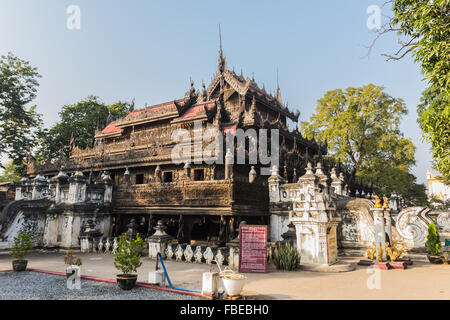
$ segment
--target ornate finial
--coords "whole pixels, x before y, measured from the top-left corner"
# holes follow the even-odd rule
[[[311,162],[308,162],[307,165],[306,170],[306,174],[313,174],[313,173],[312,169],[313,170]]]
[[[195,92],[194,83],[191,77],[190,80],[190,93],[192,96]]]
[[[219,55],[219,59],[218,68],[220,73],[222,73],[225,69],[225,60],[223,56],[222,39],[221,31],[221,27],[219,23],[219,34],[220,44]]]
[[[201,96],[202,102],[208,101],[207,100],[207,90],[205,85],[203,81],[202,82],[202,91]]]
[[[382,208],[387,209],[389,208],[389,201],[387,197],[385,195],[383,198],[383,204]]]
[[[382,208],[382,206],[380,198],[379,198],[377,194],[375,200],[376,201],[374,207],[375,208]]]
[[[133,98],[129,108],[129,112],[133,112],[135,107],[135,98]]]
[[[278,67],[277,70],[277,88],[276,92],[275,97],[280,104],[282,104],[281,89],[280,91],[279,82],[279,76]]]
[[[219,32],[220,48],[220,52],[219,50],[221,57],[223,53],[222,46],[222,39],[221,30],[221,26],[219,23]]]

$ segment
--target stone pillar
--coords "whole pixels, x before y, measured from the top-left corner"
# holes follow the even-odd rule
[[[54,200],[57,204],[61,202],[62,201],[61,194],[61,189],[62,185],[67,185],[69,177],[65,172],[65,167],[61,166],[59,173],[54,178],[53,176],[50,180],[51,189],[54,190]]]
[[[33,179],[32,186],[32,195],[31,199],[33,200],[37,200],[45,198],[47,196],[48,188],[48,183],[47,179],[40,174],[39,174]]]
[[[50,213],[46,215],[46,218],[44,232],[43,239],[44,247],[53,247],[57,246],[58,223],[57,215],[55,214]]]
[[[62,232],[61,245],[63,248],[67,248],[78,247],[79,236],[80,234],[81,224],[80,217],[73,214],[73,213],[67,212],[62,216],[63,222],[63,227]]]
[[[161,253],[162,258],[165,259],[166,257],[166,253],[167,244],[174,239],[174,238],[169,235],[165,232],[166,227],[164,225],[163,221],[159,220],[155,228],[154,227],[155,232],[152,236],[147,239],[149,246],[149,258],[156,259],[158,253]]]
[[[388,208],[384,210],[385,228],[385,231],[389,238],[390,247],[391,246],[393,245],[392,230],[390,209]]]
[[[228,259],[228,265],[231,269],[235,270],[239,270],[239,240],[240,236],[238,231],[238,236],[227,244],[227,247],[230,249]],[[244,225],[248,223],[246,221],[242,221],[239,225]]]
[[[371,209],[373,214],[374,220],[375,242],[377,251],[376,256],[378,256],[378,249],[381,247],[383,250],[383,260],[387,259],[386,258],[385,247],[386,242],[385,231],[385,226],[384,209],[382,208],[375,207]]]
[[[271,203],[281,202],[280,191],[280,183],[284,183],[284,179],[279,175],[279,171],[277,166],[273,165],[271,172],[271,175],[268,180],[269,188],[269,198]]]
[[[340,220],[335,214],[335,207],[330,201],[327,187],[326,176],[323,172],[319,162],[316,174],[313,173],[311,163],[308,163],[305,174],[299,180],[299,189],[296,196],[293,200],[293,208],[290,214],[289,219],[295,227],[297,242],[297,249],[301,256],[301,265],[329,265],[337,261],[336,238],[336,227]]]
[[[88,178],[84,176],[81,170],[81,166],[77,166],[77,170],[73,176],[69,178],[69,202],[74,203],[85,202],[86,200],[86,188],[88,180]]]
[[[284,233],[281,236],[285,242],[289,242],[292,246],[297,247],[297,243],[295,227],[293,223],[291,221],[288,226],[289,230]]]
[[[330,178],[331,176],[332,183],[331,181],[331,185],[334,189],[334,193],[337,195],[344,195],[344,186],[343,181],[339,178],[337,176],[335,168],[332,168]]]
[[[16,187],[15,200],[29,200],[28,197],[28,190],[30,186],[31,186],[30,181],[27,176],[24,176],[17,185]]]

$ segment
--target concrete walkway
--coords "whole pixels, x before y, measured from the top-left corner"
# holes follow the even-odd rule
[[[427,263],[416,262],[405,270],[375,270],[357,266],[355,271],[340,273],[321,273],[305,271],[281,272],[270,266],[268,274],[245,274],[248,279],[244,289],[244,295],[249,299],[355,299],[359,300],[372,299],[450,299],[450,265],[434,265]],[[174,286],[201,290],[202,273],[209,270],[209,266],[205,264],[165,261],[166,267]],[[74,254],[83,259],[82,275],[96,276],[114,279],[119,272],[114,268],[112,254],[84,254],[78,253]],[[46,253],[38,254],[34,253],[27,256],[29,268],[40,269],[51,271],[65,272],[63,253]],[[156,261],[143,257],[143,264],[138,270],[138,282],[148,282],[148,272],[154,270]],[[0,270],[11,269],[11,257],[7,255],[0,255]],[[360,259],[352,258],[341,258],[348,262],[356,262]]]

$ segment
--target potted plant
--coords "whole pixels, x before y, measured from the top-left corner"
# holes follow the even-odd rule
[[[68,250],[67,252],[66,250],[66,255],[64,257],[64,261],[67,266],[68,266],[66,269],[66,274],[67,278],[68,278],[73,275],[76,271],[75,269],[79,269],[82,264],[82,259],[77,257],[73,255],[73,250]]]
[[[299,265],[301,260],[299,252],[289,243],[279,245],[273,257],[273,261],[275,265],[278,270],[284,270],[291,271],[296,269]]]
[[[26,270],[27,265],[28,261],[24,259],[25,255],[32,249],[31,234],[22,232],[17,235],[19,236],[14,237],[14,243],[13,247],[10,251],[11,256],[17,260],[12,260],[13,271],[22,271]]]
[[[434,264],[438,264],[442,263],[442,261],[440,255],[441,244],[439,235],[435,225],[432,221],[429,225],[428,229],[428,233],[427,237],[426,246],[429,252],[427,256],[429,261]]]
[[[146,245],[145,241],[140,237],[138,232],[135,238],[127,238],[126,234],[122,235],[118,244],[114,258],[114,264],[115,268],[122,271],[122,274],[117,275],[117,282],[120,288],[124,290],[131,290],[135,285],[137,278],[137,274],[132,274],[132,272],[137,272],[137,268],[138,268],[143,264],[140,260],[144,249]]]
[[[444,264],[448,265],[450,264],[449,253],[450,253],[449,251],[445,251],[441,257],[441,259],[444,263]]]

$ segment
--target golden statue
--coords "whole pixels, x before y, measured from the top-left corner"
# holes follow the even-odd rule
[[[385,209],[389,208],[389,201],[387,197],[383,197],[383,204],[382,208],[386,208]]]
[[[383,253],[384,251],[382,247],[381,246],[381,242],[380,245],[378,249],[378,261],[381,262],[383,261]]]
[[[375,200],[376,202],[374,206],[374,208],[382,208],[382,206],[380,198],[378,196],[377,194]]]
[[[392,248],[389,248],[389,242],[387,242],[386,245],[386,253],[389,257],[392,262],[396,261],[399,257],[400,258],[404,251],[403,249],[397,248],[393,245]]]
[[[368,259],[373,260],[374,260],[376,252],[377,251],[375,242],[373,242],[373,247],[367,249],[366,254],[367,252]]]

